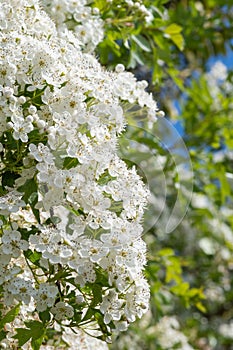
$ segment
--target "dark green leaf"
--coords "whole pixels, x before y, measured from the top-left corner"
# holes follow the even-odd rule
[[[2,186],[4,190],[5,188],[6,187],[13,187],[15,182],[15,180],[20,176],[17,173],[9,171],[7,171],[3,173],[2,178]]]
[[[64,160],[63,165],[63,169],[68,169],[68,170],[75,167],[79,164],[79,162],[77,158],[67,157]]]
[[[14,321],[15,317],[18,315],[20,308],[20,304],[17,304],[14,308],[9,311],[0,321],[0,329],[2,329],[6,323],[10,323],[10,322]]]
[[[50,321],[51,317],[50,312],[47,310],[46,310],[42,312],[39,312],[39,317],[40,319],[44,324]]]
[[[30,200],[28,199],[30,198],[32,194],[37,193],[37,184],[34,178],[32,179],[30,179],[26,180],[25,184],[19,187],[18,190],[23,193],[24,193],[23,197],[22,197],[25,202],[28,203],[29,203]],[[31,202],[32,204],[34,197],[32,197]]]
[[[93,299],[91,305],[91,307],[95,307],[96,306],[102,302],[102,287],[100,285],[96,284],[94,284],[92,288],[93,294]]]
[[[2,330],[1,332],[0,330],[0,341],[1,341],[6,338],[7,332],[6,332]]]
[[[12,337],[18,340],[18,344],[20,347],[24,345],[31,337],[31,331],[28,329],[20,328],[16,328],[16,335],[15,335]]]

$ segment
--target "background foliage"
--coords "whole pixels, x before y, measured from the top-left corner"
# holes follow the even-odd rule
[[[149,89],[160,104],[160,108],[166,112],[166,116],[180,131],[191,158],[194,176],[192,200],[186,216],[178,227],[169,234],[164,234],[164,224],[161,216],[156,225],[144,236],[149,245],[147,275],[151,284],[151,314],[137,324],[132,326],[131,331],[116,341],[112,348],[121,350],[130,348],[155,349],[233,349],[233,301],[232,289],[233,249],[233,212],[232,208],[233,174],[233,121],[232,64],[223,65],[219,60],[226,60],[232,49],[233,1],[217,1],[213,0],[201,1],[143,1],[144,6],[152,8],[154,19],[149,24],[141,18],[139,13],[130,11],[125,4],[119,2],[95,1],[95,6],[99,7],[104,18],[108,18],[105,23],[105,38],[97,48],[101,63],[112,69],[118,63],[122,63],[136,74],[139,79],[146,79],[149,83]],[[136,130],[136,134],[129,128],[125,137],[145,144],[155,155],[164,157],[163,170],[167,181],[166,214],[171,213],[177,194],[177,184],[180,180],[177,175],[176,166],[173,159],[158,140],[152,139],[150,135]],[[160,133],[167,143],[166,129],[159,121],[154,132]],[[161,328],[169,339],[176,330],[177,342],[162,341]],[[170,151],[180,149],[170,134]],[[159,175],[153,191],[159,196],[160,180]],[[180,187],[183,197],[187,196],[185,185]],[[168,324],[174,315],[179,324],[172,323]],[[178,336],[179,331],[186,335],[186,339]],[[122,148],[126,147],[126,141],[122,141]]]

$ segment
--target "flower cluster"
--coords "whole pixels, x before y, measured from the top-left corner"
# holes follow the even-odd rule
[[[154,331],[155,331],[156,336],[159,347],[160,346],[164,349],[170,350],[179,348],[181,350],[193,350],[193,348],[188,342],[188,340],[186,336],[179,330],[180,326],[179,322],[177,321],[176,317],[172,316],[168,317],[164,316],[155,327]]]
[[[88,52],[93,51],[103,38],[104,34],[103,21],[100,16],[99,9],[96,7],[91,8],[90,1],[86,0],[81,1],[51,0],[42,0],[42,4],[47,13],[49,14],[56,24],[59,35],[63,37],[63,38],[67,37],[78,48]]]
[[[77,40],[73,40],[73,36],[64,34],[68,29],[61,26],[58,31],[52,21],[42,9],[37,0],[8,0],[0,3],[0,54],[1,58],[0,79],[0,150],[1,162],[0,233],[0,274],[1,296],[3,303],[11,308],[20,303],[24,308],[24,319],[32,319],[26,326],[25,332],[32,334],[32,342],[43,337],[42,329],[54,324],[60,327],[84,328],[90,327],[91,334],[106,339],[114,330],[121,331],[127,329],[128,325],[148,310],[149,288],[143,275],[146,247],[141,238],[142,230],[141,222],[149,193],[134,167],[130,168],[117,156],[117,139],[127,125],[124,115],[124,106],[137,104],[147,111],[149,120],[156,119],[156,105],[151,96],[145,92],[146,83],[137,82],[133,74],[125,72],[123,65],[118,65],[115,72],[109,72],[103,69],[93,55],[83,52],[79,26],[84,25],[84,16],[96,15],[84,0],[79,7],[75,2],[58,2],[56,10],[65,3],[67,7],[62,13],[65,17],[67,10],[79,23],[76,28]],[[17,340],[21,341],[20,332],[13,335]],[[50,11],[55,11],[52,4]]]
[[[111,19],[110,15],[112,6],[116,6],[116,4],[112,1],[106,0],[101,2],[84,0],[80,1],[54,0],[42,0],[41,3],[44,9],[50,16],[54,20],[59,36],[66,38],[76,46],[76,48],[80,49],[86,52],[92,52],[104,38],[104,29],[111,23]],[[154,17],[150,9],[145,6],[142,1],[122,0],[124,1],[117,1],[117,9],[126,9],[128,14],[134,13],[138,13],[139,17],[143,18],[147,24],[150,24]]]

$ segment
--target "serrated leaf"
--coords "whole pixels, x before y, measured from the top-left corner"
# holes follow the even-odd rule
[[[13,338],[18,340],[18,344],[20,347],[24,345],[31,337],[31,331],[28,329],[20,328],[16,328],[16,335],[13,336]]]
[[[19,345],[21,346],[27,342],[31,337],[32,339],[33,349],[38,350],[43,340],[43,337],[45,333],[46,329],[42,323],[38,321],[36,321],[32,320],[34,321],[29,321],[25,322],[25,325],[29,328],[27,329],[16,329],[17,333],[16,337],[19,339]],[[24,340],[23,338],[24,343],[21,345],[21,338],[19,338],[19,336],[23,336]]]
[[[14,321],[15,317],[18,315],[20,308],[20,304],[17,304],[14,308],[9,311],[1,320],[0,323],[0,329],[2,329],[6,323],[10,323],[10,322]]]

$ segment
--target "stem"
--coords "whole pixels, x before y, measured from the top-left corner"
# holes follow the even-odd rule
[[[27,258],[24,256],[25,258],[26,263],[32,273],[35,280],[38,285],[40,285],[40,283],[37,278],[36,275],[33,270],[29,263]]]

